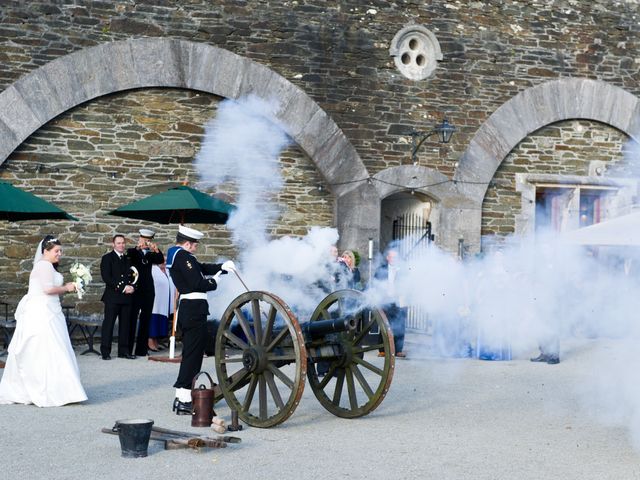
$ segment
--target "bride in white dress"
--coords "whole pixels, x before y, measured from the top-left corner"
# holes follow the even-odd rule
[[[57,238],[47,235],[38,246],[30,276],[28,293],[20,301],[15,312],[16,324],[15,332],[8,348],[8,355],[3,375],[0,381],[0,404],[18,403],[23,404],[34,404],[40,407],[58,406],[87,400],[87,396],[81,384],[75,355],[70,342],[64,315],[62,311],[59,296],[61,294],[75,291],[75,284],[71,282],[63,285],[63,276],[55,270],[54,265],[58,263],[62,254],[61,245]]]

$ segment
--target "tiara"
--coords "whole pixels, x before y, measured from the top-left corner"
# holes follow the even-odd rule
[[[59,241],[58,238],[54,238],[56,237],[49,239],[44,242],[45,244],[48,243],[54,243]]]

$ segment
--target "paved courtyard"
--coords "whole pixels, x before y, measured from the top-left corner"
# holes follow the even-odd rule
[[[269,430],[246,427],[239,435],[243,443],[199,453],[188,450],[163,450],[160,443],[151,441],[148,458],[122,459],[117,437],[99,432],[119,419],[150,418],[160,427],[214,434],[211,430],[191,428],[188,417],[173,415],[170,409],[177,365],[140,359],[103,361],[96,355],[79,356],[81,375],[90,400],[86,404],[45,409],[18,405],[0,406],[0,470],[3,478],[92,479],[147,478],[152,479],[202,478],[214,475],[223,478],[314,479],[341,478],[367,479],[412,478],[495,480],[502,479],[640,479],[640,454],[634,450],[626,427],[602,421],[580,400],[599,353],[613,347],[608,341],[578,341],[563,347],[563,361],[558,365],[534,364],[523,358],[505,362],[434,358],[419,345],[428,342],[428,337],[408,335],[409,359],[396,362],[396,372],[388,395],[379,408],[367,417],[354,420],[339,419],[323,409],[308,386],[297,410],[287,422]],[[228,407],[222,402],[215,407],[221,416],[229,418]],[[213,358],[205,359],[206,370],[215,372]]]

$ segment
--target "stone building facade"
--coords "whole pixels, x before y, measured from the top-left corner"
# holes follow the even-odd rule
[[[619,214],[635,200],[637,169],[628,142],[638,137],[638,93],[640,6],[632,1],[523,0],[459,1],[233,1],[41,1],[5,0],[0,3],[0,179],[37,194],[80,218],[80,222],[0,223],[0,295],[12,301],[24,292],[33,246],[42,235],[55,230],[65,240],[67,257],[96,265],[114,232],[132,233],[143,224],[105,215],[123,204],[185,181],[233,201],[234,185],[200,186],[192,164],[207,120],[214,117],[220,100],[251,94],[279,101],[274,113],[294,142],[279,158],[286,184],[276,200],[284,212],[270,228],[273,235],[303,235],[311,225],[337,226],[342,247],[365,253],[369,237],[379,250],[390,237],[389,225],[400,211],[428,213],[437,245],[454,252],[462,240],[468,254],[490,248],[507,235],[530,232],[536,227],[536,210],[547,198],[567,228],[580,223],[583,197],[592,217],[597,202],[598,220]],[[412,163],[410,131],[428,132],[445,117],[457,128],[449,144],[439,144],[435,135],[428,137]],[[204,255],[233,255],[235,249],[224,227],[210,226]],[[100,310],[91,294],[78,308],[88,312]],[[174,233],[169,228],[160,233],[159,242],[168,245]]]

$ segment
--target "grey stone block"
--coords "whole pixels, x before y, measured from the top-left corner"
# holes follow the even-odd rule
[[[2,164],[6,159],[21,142],[18,138],[16,134],[4,121],[0,120],[0,164]]]
[[[14,84],[16,89],[29,105],[31,109],[41,123],[43,124],[69,108],[62,104],[53,85],[51,83],[45,73],[44,69],[39,69],[21,79]]]
[[[45,76],[48,83],[51,86],[55,93],[57,103],[61,105],[61,111],[65,111],[88,100],[89,99],[85,91],[84,85],[85,81],[78,73],[75,68],[77,63],[74,56],[69,55],[58,59],[44,66],[40,69]],[[71,55],[80,56],[80,52]]]
[[[333,136],[337,134],[339,128],[331,118],[322,110],[318,108],[311,119],[303,126],[296,138],[300,146],[313,158],[321,147]]]
[[[157,86],[185,87],[186,83],[182,66],[185,53],[180,42],[175,40],[152,38],[137,39],[130,42],[135,71],[140,84],[148,87]]]
[[[348,248],[363,252],[367,251],[369,238],[379,239],[380,217],[380,205],[379,198],[374,186],[366,183],[359,185],[337,199],[336,203],[337,215],[337,226],[340,233],[340,248]]]
[[[225,50],[202,44],[190,44],[189,46],[187,87],[207,92],[227,98],[238,98],[240,91],[240,86],[245,72],[251,61]]]
[[[283,107],[278,116],[284,123],[290,126],[292,136],[297,137],[313,117],[320,108],[317,103],[296,86],[288,82],[285,85],[280,91]]]
[[[340,129],[322,146],[316,154],[315,162],[318,168],[329,184],[332,191],[339,196],[352,189],[355,188],[356,183],[343,183],[347,180],[365,180],[369,176],[365,167],[354,148],[346,138]]]
[[[14,86],[11,86],[0,93],[0,121],[8,128],[12,131],[15,138],[12,150],[14,149],[35,130],[41,126],[41,122],[36,115],[30,108],[30,103],[23,98],[20,93]],[[2,158],[4,162],[6,156]]]

